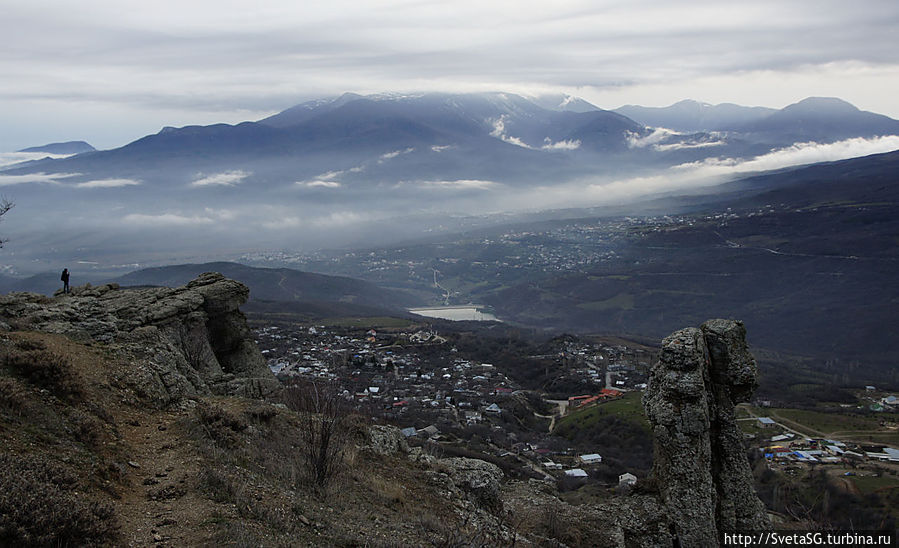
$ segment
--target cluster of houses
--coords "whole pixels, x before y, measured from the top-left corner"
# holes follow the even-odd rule
[[[492,364],[465,358],[443,337],[431,331],[393,331],[381,333],[372,329],[308,326],[285,327],[269,326],[256,330],[256,339],[273,372],[282,378],[297,377],[325,382],[337,387],[343,397],[368,413],[401,426],[404,436],[422,441],[443,442],[459,438],[474,432],[494,449],[496,456],[517,460],[552,477],[587,477],[591,469],[603,463],[598,453],[580,454],[567,446],[568,442],[532,428],[522,428],[515,413],[521,413],[520,385]],[[551,358],[555,361],[563,360],[566,372],[593,372],[602,379],[606,361],[613,361],[621,373],[636,372],[639,360],[648,360],[649,356],[623,346],[610,346],[578,341],[566,342]],[[599,387],[596,393],[571,397],[568,410],[622,396],[623,390]]]
[[[878,461],[899,463],[899,449],[875,444],[856,444],[830,439],[801,437],[791,431],[770,437],[770,444],[759,449],[770,463],[779,464],[803,463],[808,464],[846,464],[855,465],[863,462]],[[758,425],[764,428],[772,428],[778,425],[775,421],[768,417],[757,417]]]
[[[645,389],[648,373],[653,356],[645,349],[625,346],[586,342],[578,339],[559,342],[559,350],[554,355],[538,355],[530,357],[540,359],[551,359],[561,365],[565,375],[587,386],[620,391]]]
[[[872,385],[867,385],[865,388],[867,404],[870,409],[876,412],[894,412],[899,411],[899,397],[892,394],[885,394]]]
[[[402,422],[406,416],[414,416],[422,422],[442,417],[466,424],[481,423],[487,416],[501,414],[503,401],[519,389],[518,385],[490,363],[480,363],[459,357],[455,349],[446,345],[446,339],[433,332],[421,331],[380,334],[374,330],[359,330],[317,327],[304,328],[291,331],[272,326],[257,330],[257,342],[269,360],[269,369],[284,378],[295,376],[334,383],[345,397],[389,419]],[[394,344],[399,340],[407,344]]]
[[[765,458],[776,463],[787,463],[798,462],[812,464],[856,464],[875,461],[899,463],[899,450],[881,445],[863,445],[847,443],[836,440],[824,439],[812,439],[806,438],[787,442],[784,438],[788,436],[775,436],[778,442],[763,448]]]

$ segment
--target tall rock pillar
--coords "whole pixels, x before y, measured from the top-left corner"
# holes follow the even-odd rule
[[[757,368],[746,344],[743,323],[731,320],[709,320],[700,329],[688,328],[677,331],[663,340],[658,364],[653,367],[643,399],[643,405],[653,430],[655,458],[653,472],[659,485],[661,498],[675,526],[675,532],[682,546],[718,546],[724,530],[757,530],[769,527],[765,508],[754,492],[751,473],[742,442],[742,434],[735,420],[734,404],[748,400],[757,385]]]

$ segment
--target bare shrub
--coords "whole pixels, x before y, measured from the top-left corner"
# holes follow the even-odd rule
[[[34,345],[27,341],[21,341],[15,350],[7,351],[2,358],[2,364],[7,368],[30,383],[39,387],[48,389],[58,397],[73,399],[83,394],[83,383],[73,369],[72,365],[67,357],[50,352]]]
[[[287,533],[294,531],[298,526],[297,516],[300,512],[298,508],[287,505],[282,505],[254,493],[249,482],[229,474],[225,469],[207,468],[200,476],[200,486],[214,501],[222,503],[233,504],[242,518],[261,522],[280,532]]]
[[[405,507],[408,499],[405,487],[401,484],[375,475],[368,480],[369,485],[381,505],[387,507]]]
[[[176,342],[180,347],[187,362],[193,369],[200,371],[205,370],[210,362],[215,362],[215,357],[208,341],[201,335],[202,331],[182,322],[173,333]]]
[[[332,387],[310,383],[291,386],[284,390],[282,397],[285,404],[299,414],[299,426],[298,433],[304,467],[305,480],[321,493],[326,491],[329,485],[341,468],[348,444],[348,417],[343,401]]]
[[[13,203],[4,197],[0,198],[0,217],[6,214],[14,205]],[[6,239],[0,239],[0,248],[8,241]]]
[[[201,402],[195,408],[197,423],[204,437],[225,448],[233,449],[240,444],[240,433],[246,430],[249,426],[247,422],[243,417],[232,412],[220,405]]]
[[[35,340],[35,341],[25,339],[16,341],[15,346],[18,349],[24,351],[42,350],[46,350],[46,346],[43,342]]]
[[[8,378],[0,378],[0,410],[9,412],[17,416],[21,416],[26,413],[28,405],[28,400],[27,393],[20,383],[14,379]]]
[[[103,424],[98,418],[94,416],[73,408],[69,415],[69,419],[72,426],[72,430],[78,440],[91,446],[97,446],[105,437],[105,433]]]
[[[207,467],[201,473],[199,480],[199,484],[204,491],[208,494],[213,501],[223,503],[234,503],[238,498],[239,489],[230,476],[226,473],[216,467]]]
[[[260,402],[256,402],[244,411],[245,415],[257,423],[262,424],[270,424],[274,418],[278,415],[278,408],[268,403]]]
[[[112,505],[87,501],[73,493],[78,479],[71,472],[42,458],[36,457],[25,458],[8,455],[0,455],[0,546],[57,546],[106,544],[114,540],[118,528]]]
[[[471,525],[468,518],[459,524],[450,522],[443,518],[429,514],[419,518],[419,526],[429,534],[431,544],[436,547],[443,548],[468,548],[485,546],[489,545],[485,531],[481,528]]]

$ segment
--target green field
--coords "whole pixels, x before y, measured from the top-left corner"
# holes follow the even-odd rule
[[[641,401],[642,392],[626,392],[621,398],[573,411],[557,422],[556,431],[563,431],[573,428],[583,429],[592,427],[602,416],[613,415],[638,424],[646,430],[650,431],[650,426],[644,414]]]
[[[880,489],[899,487],[899,479],[892,476],[882,476],[878,477],[872,476],[857,476],[848,476],[851,480],[862,493],[866,495]]]
[[[812,430],[826,434],[833,432],[854,431],[870,431],[883,430],[879,423],[879,418],[875,416],[863,416],[851,414],[835,413],[830,413],[808,410],[780,408],[782,409],[771,409],[767,412],[774,417],[780,417],[807,427]]]
[[[634,296],[628,293],[621,293],[613,297],[605,300],[583,303],[576,306],[579,308],[591,311],[603,311],[613,309],[619,309],[630,310],[634,308]]]

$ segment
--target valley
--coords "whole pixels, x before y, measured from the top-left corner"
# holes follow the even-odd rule
[[[128,4],[43,0],[3,5],[0,100],[0,547],[87,546],[234,546],[639,548],[793,544],[899,544],[899,340],[899,2],[542,2],[157,2]]]
[[[679,326],[718,315],[743,318],[754,346],[766,352],[766,361],[804,363],[836,384],[897,383],[892,359],[899,350],[893,330],[899,298],[892,280],[899,278],[896,166],[899,157],[894,153],[753,178],[731,184],[732,194],[677,199],[679,214],[574,218],[485,229],[394,247],[288,255],[246,254],[241,259],[255,265],[279,265],[362,278],[388,288],[405,290],[432,304],[488,303],[500,320],[550,333],[564,332],[626,334],[634,338],[657,339]],[[433,284],[438,271],[440,288]]]

